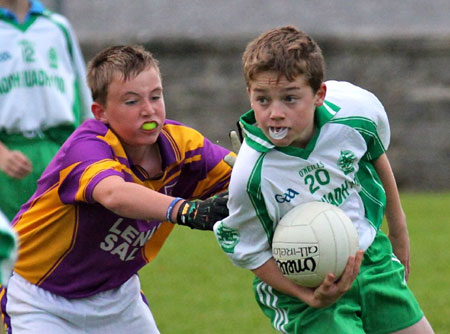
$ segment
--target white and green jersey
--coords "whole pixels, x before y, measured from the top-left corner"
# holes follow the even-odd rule
[[[22,23],[18,23],[13,14],[5,9],[0,8],[0,82],[0,131],[8,133],[30,133],[62,125],[72,125],[77,126],[82,120],[92,117],[90,111],[91,95],[86,83],[85,72],[85,64],[78,43],[71,27],[66,18],[58,14],[49,12],[37,1],[31,1],[31,7],[26,20]]]
[[[390,132],[387,116],[381,103],[372,93],[346,82],[328,81],[326,99],[323,105],[317,108],[315,114],[315,134],[305,149],[289,147],[275,147],[256,125],[253,110],[241,116],[241,122],[244,128],[245,137],[233,169],[229,190],[230,198],[228,204],[230,216],[215,225],[214,232],[222,248],[236,265],[250,269],[258,268],[272,256],[271,241],[278,221],[293,207],[305,202],[314,201],[325,201],[337,206],[344,210],[351,219],[358,232],[361,249],[367,249],[373,241],[384,216],[386,197],[383,187],[371,162],[384,153],[389,144]]]

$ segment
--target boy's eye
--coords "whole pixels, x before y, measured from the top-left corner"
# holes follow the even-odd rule
[[[269,101],[268,100],[267,98],[263,96],[258,96],[260,97],[256,97],[256,101],[261,104],[265,104]]]
[[[159,95],[155,95],[151,97],[152,100],[156,100],[155,101],[160,99],[162,97]]]
[[[126,103],[124,104],[129,105],[133,105],[137,103],[137,100],[128,100],[124,102]]]
[[[288,96],[285,98],[286,102],[291,103],[292,103],[296,102],[297,98],[293,96]]]

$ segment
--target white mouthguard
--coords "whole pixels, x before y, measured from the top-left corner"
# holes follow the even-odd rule
[[[276,140],[280,140],[284,138],[288,133],[288,128],[284,128],[278,129],[279,128],[270,127],[269,129],[269,133],[270,137]]]

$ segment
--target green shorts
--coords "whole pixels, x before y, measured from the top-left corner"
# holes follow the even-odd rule
[[[333,334],[337,333],[368,334],[377,334],[394,332],[408,327],[416,323],[424,316],[417,301],[405,282],[404,277],[404,267],[392,253],[392,248],[387,235],[379,231],[373,243],[365,253],[360,272],[351,289],[340,299],[330,307],[319,309],[312,308],[297,299],[278,292],[257,278],[255,278],[253,285],[257,301],[264,313],[269,317],[274,328],[282,333],[297,334]]]
[[[20,209],[21,205],[25,203],[32,195],[35,191],[37,186],[37,181],[45,169],[64,141],[70,134],[74,127],[69,127],[54,128],[31,138],[27,138],[20,134],[6,134],[0,131],[0,141],[5,144],[9,150],[17,150],[23,153],[31,162],[33,166],[31,173],[22,179],[15,179],[0,171],[0,210],[6,215],[9,220],[12,220]]]

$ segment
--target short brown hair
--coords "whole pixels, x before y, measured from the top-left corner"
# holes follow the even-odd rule
[[[244,75],[248,87],[250,87],[250,81],[254,79],[256,75],[262,72],[273,71],[279,73],[279,76],[285,76],[287,80],[292,81],[299,75],[304,75],[313,91],[317,91],[324,79],[325,65],[321,49],[318,45],[309,35],[293,26],[284,26],[286,27],[272,29],[262,34],[248,44],[242,58]]]
[[[123,45],[120,45],[107,48],[101,51],[88,63],[87,72],[87,81],[92,93],[93,100],[105,105],[108,92],[108,88],[114,76],[118,73],[125,81],[135,77],[143,71],[149,68],[154,68],[160,73],[158,62],[149,51],[147,51],[140,45],[129,46]]]

